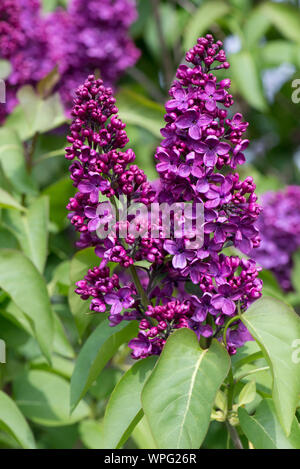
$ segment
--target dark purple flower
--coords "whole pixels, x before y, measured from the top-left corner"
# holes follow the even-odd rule
[[[229,220],[225,214],[220,214],[216,220],[215,222],[211,222],[205,223],[204,228],[204,232],[207,233],[214,233],[214,239],[216,243],[223,243],[226,241],[228,232],[229,233],[234,233],[237,231],[237,227],[235,224],[226,222]]]
[[[207,315],[208,314],[212,314],[214,317],[217,313],[217,310],[213,307],[211,303],[212,295],[209,293],[204,293],[204,295],[200,298],[194,295],[191,296],[191,300],[195,309],[195,311],[191,319],[195,321],[196,322],[202,322],[206,319]]]
[[[213,168],[208,168],[210,169],[206,169],[202,176],[198,178],[196,186],[196,191],[199,193],[205,194],[209,191],[211,182],[212,183],[222,183],[225,179],[223,175],[217,173],[213,173]]]
[[[232,168],[236,168],[237,165],[243,164],[246,160],[243,152],[245,151],[249,144],[249,140],[244,140],[240,142],[242,143],[237,144],[233,151],[233,155],[230,164]]]
[[[178,168],[178,175],[184,178],[188,177],[190,174],[195,177],[199,178],[199,177],[203,176],[203,170],[201,169],[199,160],[196,155],[193,151],[186,155],[186,160],[185,162],[180,164]]]
[[[215,208],[221,205],[226,204],[233,198],[231,192],[233,184],[231,179],[228,175],[226,177],[220,186],[211,185],[209,191],[206,192],[206,196],[209,200],[205,203],[205,207],[209,209]]]
[[[138,335],[138,337],[131,340],[128,344],[129,347],[133,350],[132,354],[133,358],[139,359],[151,354],[152,349],[152,345],[150,341],[146,335],[145,332],[141,331]]]
[[[111,309],[110,311],[111,315],[119,314],[124,308],[128,308],[132,306],[134,302],[134,300],[131,295],[132,295],[132,291],[131,289],[127,287],[123,287],[116,292],[105,295],[105,302],[110,305],[111,305]]]
[[[225,284],[218,286],[218,293],[212,297],[211,303],[214,308],[218,310],[222,310],[223,314],[230,316],[234,313],[236,309],[236,305],[234,301],[240,299],[240,293],[234,291],[230,285],[225,283]]]
[[[169,111],[176,109],[180,110],[181,111],[186,111],[188,108],[188,104],[189,96],[187,92],[181,88],[177,88],[177,89],[172,90],[173,99],[169,100],[166,104],[166,110]]]
[[[218,156],[222,156],[227,155],[231,148],[228,143],[221,142],[216,136],[213,135],[206,138],[205,142],[197,142],[194,146],[195,150],[200,153],[204,153],[203,160],[205,166],[210,167],[214,167],[217,162]]]
[[[158,158],[160,162],[156,166],[158,173],[165,172],[176,174],[179,162],[179,153],[171,150],[160,149],[162,150],[157,154],[157,158]]]
[[[199,92],[198,95],[199,99],[204,100],[205,100],[205,105],[206,109],[210,112],[213,112],[216,108],[216,101],[223,101],[226,95],[226,93],[224,89],[216,90],[216,86],[214,82],[212,81],[208,81],[204,87],[204,91]]]
[[[90,220],[88,223],[88,230],[92,232],[92,231],[96,231],[99,227],[109,223],[113,220],[113,215],[110,206],[106,203],[105,202],[100,204],[96,207],[87,206],[84,211],[85,216]]]
[[[193,251],[187,249],[186,250],[184,241],[181,237],[180,239],[172,240],[166,240],[164,243],[164,248],[169,254],[173,255],[172,262],[173,267],[176,269],[181,269],[185,268],[187,264],[187,260],[191,260],[194,256],[194,255]]]
[[[188,134],[192,140],[200,140],[202,133],[202,127],[206,126],[211,123],[213,119],[209,115],[205,114],[200,114],[192,109],[187,111],[177,119],[175,123],[178,129],[188,129]]]
[[[108,189],[110,185],[108,181],[102,178],[100,175],[96,174],[91,174],[88,180],[83,180],[79,183],[78,188],[82,193],[90,195],[90,199],[91,203],[97,203],[99,200],[99,192],[102,192]]]

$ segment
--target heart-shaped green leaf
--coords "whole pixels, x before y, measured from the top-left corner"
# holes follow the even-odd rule
[[[180,329],[172,334],[168,340],[157,364],[146,384],[142,393],[142,399],[143,409],[150,425],[151,430],[158,447],[162,449],[178,448],[187,449],[195,449],[199,448],[206,434],[209,425],[211,413],[217,392],[227,375],[230,364],[230,358],[223,346],[214,339],[209,349],[202,350],[199,345],[196,334],[188,329]]]

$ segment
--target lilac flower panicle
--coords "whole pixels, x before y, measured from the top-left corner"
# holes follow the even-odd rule
[[[78,191],[68,204],[70,222],[80,234],[78,247],[94,246],[100,262],[77,286],[76,292],[84,299],[90,301],[90,309],[95,312],[109,311],[110,326],[114,326],[123,320],[139,320],[139,335],[129,343],[134,359],[160,353],[169,335],[178,328],[187,327],[193,330],[200,340],[210,341],[214,337],[221,341],[226,324],[231,321],[226,334],[226,346],[231,355],[251,337],[237,315],[243,313],[251,303],[261,296],[262,283],[258,276],[260,269],[253,260],[225,254],[224,249],[232,246],[248,254],[259,245],[260,240],[256,224],[260,211],[255,193],[255,185],[251,176],[243,180],[232,170],[244,161],[243,152],[249,142],[243,137],[248,125],[240,114],[230,115],[228,111],[234,101],[229,92],[230,80],[218,81],[212,71],[229,67],[221,42],[216,42],[208,35],[199,41],[186,55],[187,65],[180,65],[170,91],[170,99],[166,104],[165,126],[161,133],[164,138],[155,155],[159,180],[149,184],[143,171],[134,164],[134,152],[124,148],[128,142],[124,124],[119,118],[112,92],[92,76],[77,91],[72,114],[73,119],[66,156],[71,162],[70,171],[73,182]],[[194,229],[178,239],[174,219],[171,224],[170,235],[166,236],[163,212],[157,218],[158,237],[153,238],[147,228],[148,219],[137,217],[141,236],[133,236],[129,233],[124,241],[118,234],[124,223],[128,225],[130,221],[116,222],[114,231],[104,239],[97,237],[94,229],[100,224],[96,217],[97,193],[112,201],[126,195],[129,201],[140,201],[148,207],[154,202],[169,204],[178,203],[190,203],[192,219],[194,204],[201,204],[204,212],[204,245],[193,245]],[[149,267],[144,270],[134,264],[138,261],[148,261]],[[112,277],[108,267],[112,263],[118,264]]]
[[[292,256],[300,247],[300,186],[288,186],[286,189],[275,192],[267,192],[262,197],[262,204],[263,210],[258,219],[257,223],[257,227],[260,231],[261,243],[258,249],[252,249],[251,255],[263,268],[271,270],[274,274],[282,288],[286,291],[294,290],[291,283],[291,274],[293,266]]]

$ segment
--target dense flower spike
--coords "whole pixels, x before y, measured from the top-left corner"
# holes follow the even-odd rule
[[[2,0],[0,7],[0,56],[10,61],[13,70],[7,80],[7,104],[5,108],[1,105],[1,118],[11,112],[17,103],[16,93],[19,88],[25,84],[35,85],[58,65],[60,78],[56,88],[60,93],[63,102],[67,111],[71,110],[74,90],[79,86],[90,73],[98,70],[106,84],[113,86],[125,70],[134,64],[138,58],[139,53],[128,34],[129,27],[136,18],[135,0],[83,0],[71,0],[67,10],[59,8],[51,14],[41,16],[40,0]]]
[[[262,198],[262,204],[263,210],[258,219],[257,226],[260,230],[261,242],[259,248],[252,251],[251,256],[264,268],[269,269],[274,273],[282,288],[287,291],[292,290],[291,277],[291,273],[293,265],[292,256],[300,248],[300,187],[296,186],[290,186],[281,191],[265,193]]]
[[[229,67],[221,42],[214,43],[211,35],[199,39],[196,46],[187,53],[186,59],[190,66],[181,64],[169,93],[171,98],[166,105],[166,125],[162,132],[164,139],[156,153],[159,180],[152,183],[147,182],[145,175],[136,165],[128,166],[135,159],[132,150],[124,148],[128,141],[123,123],[117,116],[118,111],[110,90],[104,87],[101,80],[95,80],[92,76],[78,90],[72,114],[73,118],[69,140],[72,145],[66,149],[66,158],[73,160],[70,167],[71,177],[79,191],[69,204],[71,222],[80,233],[79,247],[95,246],[95,252],[100,258],[100,272],[109,263],[117,263],[118,282],[106,296],[89,277],[77,285],[77,292],[85,299],[92,297],[91,310],[98,311],[110,310],[110,325],[118,324],[121,320],[139,319],[139,335],[129,343],[134,358],[142,358],[152,354],[159,354],[172,330],[187,326],[195,331],[201,343],[207,344],[214,336],[221,341],[226,327],[226,346],[231,355],[251,336],[239,320],[238,314],[243,313],[251,303],[261,296],[262,283],[258,276],[259,269],[253,260],[242,259],[225,251],[232,246],[247,254],[259,244],[258,230],[255,226],[261,208],[256,204],[255,185],[251,177],[243,181],[231,170],[245,161],[243,153],[249,142],[242,137],[248,126],[239,113],[231,117],[227,110],[234,102],[229,92],[230,80],[218,81],[211,71]],[[120,218],[111,225],[112,214],[98,200],[99,194],[117,206],[123,196],[127,195],[127,202],[142,202],[148,209],[153,202],[166,206],[188,204],[191,210],[183,215],[192,221],[188,231],[182,235],[182,215],[175,214],[168,229],[166,215],[163,210],[151,219],[148,211],[131,215],[126,219]],[[194,225],[198,205],[203,209],[203,244],[198,237],[198,232]],[[98,238],[94,231],[110,224],[107,238]],[[105,279],[99,285],[112,283],[107,269]],[[119,235],[123,228],[129,228],[124,239]],[[136,233],[130,231],[134,217]],[[143,261],[141,270],[137,261]]]

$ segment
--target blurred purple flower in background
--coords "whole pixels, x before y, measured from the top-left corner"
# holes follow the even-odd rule
[[[250,256],[256,260],[261,266],[272,271],[283,289],[287,291],[292,290],[291,277],[291,273],[293,265],[292,256],[300,247],[300,186],[288,186],[286,189],[275,192],[268,192],[263,195],[262,200],[263,210],[258,219],[257,226],[260,232],[261,242],[259,248],[251,250]]]
[[[59,92],[67,112],[71,110],[75,90],[91,72],[97,71],[107,85],[114,86],[126,68],[134,65],[139,56],[139,52],[128,34],[129,27],[135,21],[137,14],[134,0],[71,0],[67,9],[58,8],[54,12],[47,15],[41,15],[41,0],[2,0],[0,7],[0,57],[9,61],[11,65],[11,72],[7,80],[7,101],[6,106],[1,106],[1,120],[12,111],[18,102],[16,95],[19,88],[26,84],[35,85],[58,65],[60,78],[55,88]]]

